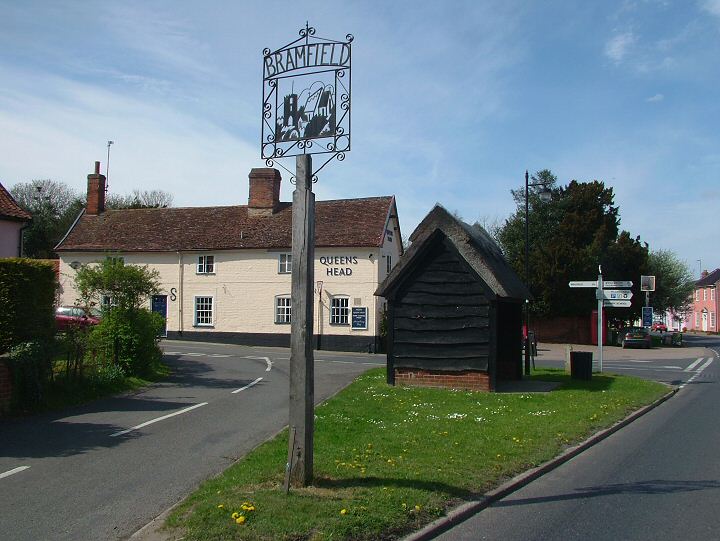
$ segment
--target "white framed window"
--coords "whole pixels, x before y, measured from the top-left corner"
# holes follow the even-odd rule
[[[715,300],[715,288],[711,288],[710,291],[710,300]]]
[[[349,325],[349,297],[337,297],[332,297],[331,304],[330,323],[334,325]]]
[[[292,254],[284,253],[279,255],[278,273],[282,274],[291,273],[292,269]]]
[[[392,256],[389,254],[388,253],[386,260],[386,270],[389,274],[392,268]]]
[[[194,299],[194,326],[213,326],[214,318],[214,298],[211,296],[196,296]]]
[[[703,299],[704,301],[707,300],[707,288],[703,288]]]
[[[695,326],[697,329],[700,325],[700,320],[699,313],[697,312],[695,312]]]
[[[716,326],[716,313],[714,312],[710,312],[710,327],[715,328]]]
[[[197,268],[196,274],[214,274],[215,270],[214,259],[214,255],[202,255],[198,257]]]
[[[125,261],[124,262],[124,257],[120,256],[107,256],[106,259],[108,261],[112,264],[115,265],[124,265]]]
[[[284,295],[275,297],[275,324],[287,324],[291,323],[291,297],[288,295]]]

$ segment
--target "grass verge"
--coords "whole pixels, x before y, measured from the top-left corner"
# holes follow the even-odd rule
[[[89,370],[86,376],[72,379],[66,378],[61,371],[56,375],[53,381],[49,383],[43,398],[43,404],[39,411],[56,410],[71,406],[85,403],[111,395],[136,390],[167,377],[170,373],[170,368],[162,363],[150,368],[147,374],[142,377],[134,376],[124,376],[109,378],[99,377]]]
[[[393,539],[421,527],[462,501],[473,499],[512,476],[556,456],[564,448],[625,417],[630,412],[662,396],[668,389],[662,384],[621,376],[595,374],[589,383],[572,380],[560,370],[540,369],[532,378],[559,381],[562,385],[551,393],[515,394],[460,392],[431,389],[391,387],[386,385],[384,368],[367,372],[338,395],[316,408],[314,486],[285,493],[281,490],[287,450],[287,431],[265,443],[220,475],[204,484],[172,512],[165,526],[187,540],[241,539],[246,540],[364,540]]]

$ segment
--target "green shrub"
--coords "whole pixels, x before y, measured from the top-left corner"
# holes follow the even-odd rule
[[[14,346],[29,341],[49,341],[55,332],[55,325],[53,308],[57,283],[53,266],[45,262],[18,258],[0,259],[0,353],[8,351]]]
[[[91,332],[89,354],[99,356],[105,365],[112,364],[121,368],[125,374],[142,376],[147,374],[161,362],[162,353],[158,345],[160,333],[164,326],[164,320],[160,315],[143,308],[132,309],[111,308],[105,312],[100,322]]]
[[[15,410],[26,411],[32,411],[42,408],[45,392],[52,379],[52,368],[54,349],[52,342],[31,341],[17,345],[10,352],[10,364],[13,376],[13,392],[11,408]]]

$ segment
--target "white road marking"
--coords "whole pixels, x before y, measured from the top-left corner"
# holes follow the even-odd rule
[[[231,394],[236,394],[253,386],[260,382],[260,381],[264,379],[261,377],[259,378],[258,378],[252,382],[242,387],[231,392]]]
[[[187,356],[196,357],[204,356],[207,354],[203,353],[189,352],[191,353],[184,353],[183,356]]]
[[[21,466],[5,472],[4,473],[0,473],[0,479],[11,476],[12,475],[20,472],[30,468],[30,466]]]
[[[182,352],[168,351],[163,351],[163,354],[168,355],[182,355]]]
[[[688,366],[685,370],[685,371],[689,371],[687,372],[693,371],[694,368],[703,361],[703,357],[701,357],[699,358]]]
[[[226,358],[231,357],[231,355],[223,354],[208,354],[209,357],[216,358]]]
[[[266,363],[266,372],[269,372],[272,368],[273,362],[267,357],[251,356],[247,356],[244,358],[260,360],[264,360]]]
[[[678,367],[668,366],[660,366],[652,368],[639,367],[629,366],[623,366],[613,365],[611,370],[621,369],[619,370],[652,371],[675,371],[682,370],[682,367],[676,366]]]
[[[701,374],[703,370],[713,362],[714,358],[715,357],[711,357],[703,364],[689,380],[685,383],[679,386],[679,389],[683,389],[687,384],[691,383]]]
[[[130,432],[160,421],[182,414],[208,404],[208,402],[203,402],[183,409],[170,414],[159,417],[140,424],[132,427],[128,429],[117,432],[111,435],[110,437],[115,437],[126,434]]]

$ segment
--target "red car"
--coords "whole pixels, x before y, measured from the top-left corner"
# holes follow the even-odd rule
[[[663,332],[667,332],[667,325],[661,322],[654,322],[652,325],[651,330],[654,331]]]
[[[71,328],[82,327],[96,325],[99,323],[99,319],[96,314],[89,314],[82,308],[71,306],[61,306],[56,309],[55,318],[57,329],[59,331],[66,331]]]

